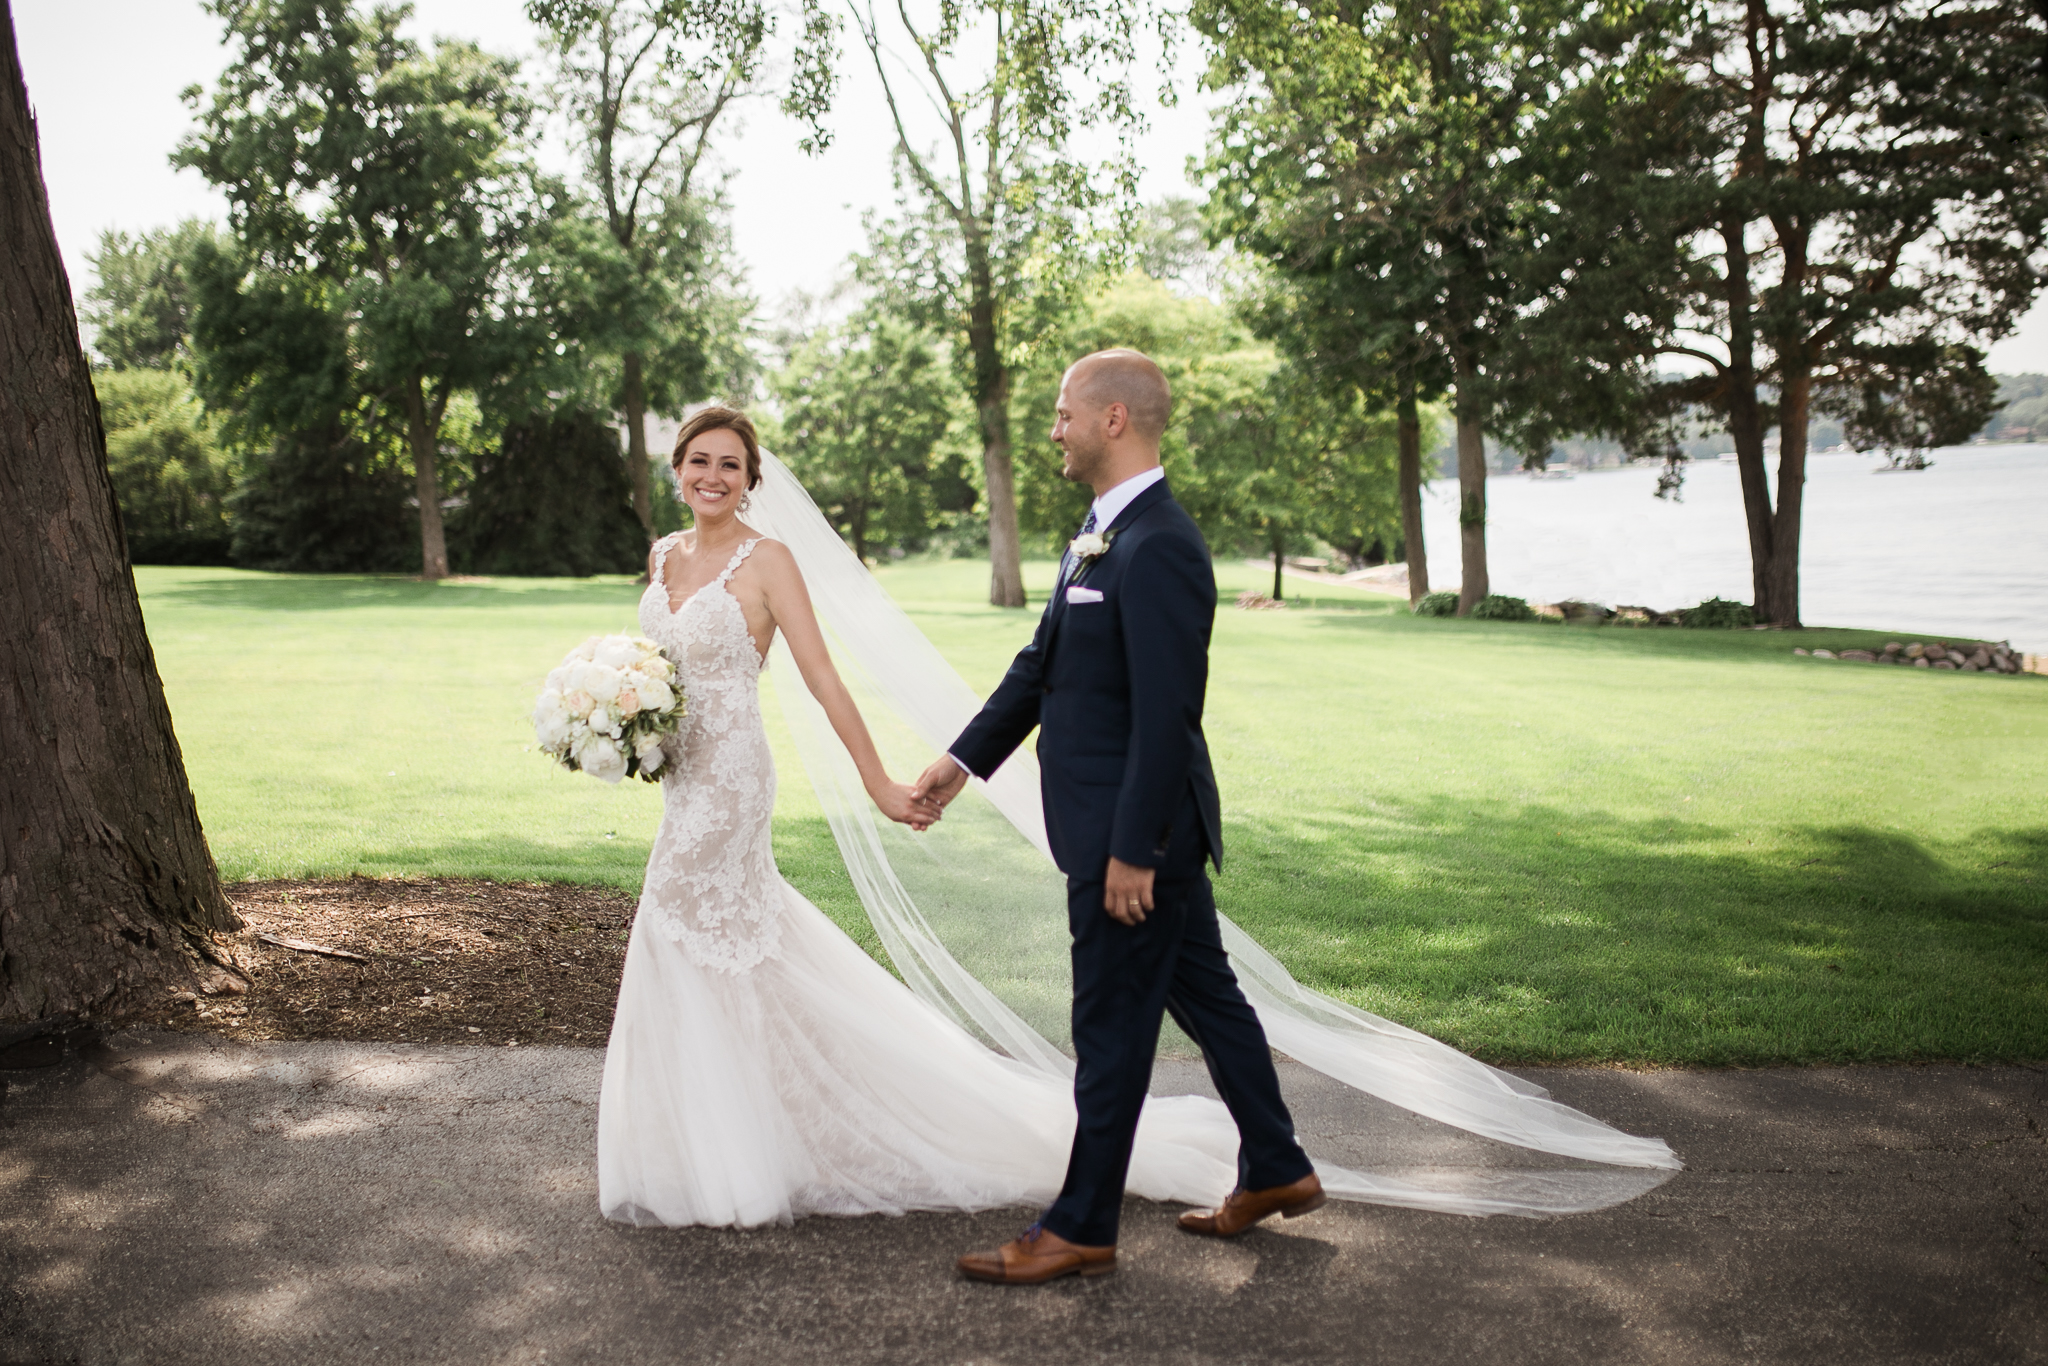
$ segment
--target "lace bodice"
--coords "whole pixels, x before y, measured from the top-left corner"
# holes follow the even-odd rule
[[[769,839],[776,781],[759,706],[758,683],[763,664],[729,581],[758,544],[758,538],[743,543],[720,574],[672,611],[664,573],[679,533],[657,543],[651,582],[639,605],[640,626],[674,662],[687,710],[675,736],[665,742],[664,815],[651,857],[639,908],[666,937],[679,943],[695,963],[724,972],[742,972],[775,955],[779,940],[782,899]]]

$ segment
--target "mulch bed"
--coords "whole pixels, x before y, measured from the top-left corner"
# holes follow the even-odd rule
[[[247,993],[173,1002],[148,1023],[248,1040],[327,1040],[586,1046],[602,1046],[609,1033],[635,899],[615,889],[558,884],[519,884],[460,879],[388,880],[356,877],[330,881],[256,881],[228,884],[226,891],[247,926],[226,940],[251,987]],[[357,955],[345,958],[279,944],[258,936],[265,935]]]

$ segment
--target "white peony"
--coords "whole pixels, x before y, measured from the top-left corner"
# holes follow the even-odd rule
[[[579,766],[592,776],[610,783],[618,783],[626,774],[625,754],[619,743],[606,736],[593,734],[575,756]]]
[[[571,678],[576,688],[601,702],[610,702],[616,697],[623,679],[618,670],[600,663],[592,662],[579,664],[572,670]]]
[[[638,663],[645,653],[633,639],[622,636],[610,636],[600,641],[593,657],[597,664],[616,670],[628,668]]]
[[[643,733],[634,743],[634,749],[642,773],[649,773],[658,769],[664,761],[664,755],[661,748],[662,736]]]
[[[574,661],[589,661],[595,658],[597,649],[602,638],[594,636],[588,639],[571,651],[565,662]]]
[[[644,678],[636,687],[641,710],[659,713],[666,712],[674,705],[675,695],[668,683],[658,678]]]

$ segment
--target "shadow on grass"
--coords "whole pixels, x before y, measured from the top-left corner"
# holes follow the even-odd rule
[[[1743,847],[1729,830],[1662,818],[1631,821],[1534,807],[1428,800],[1275,822],[1247,821],[1225,836],[1233,855],[1218,889],[1222,906],[1308,983],[1499,1062],[1597,1060],[1708,1064],[1925,1059],[2037,1059],[2048,1057],[2048,827],[1986,829],[1947,843],[1856,825],[1790,827],[1768,848]]]

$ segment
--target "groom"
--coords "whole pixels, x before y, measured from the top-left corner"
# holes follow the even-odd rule
[[[1222,946],[1206,863],[1221,855],[1220,805],[1201,725],[1216,589],[1205,541],[1165,484],[1158,447],[1170,413],[1171,391],[1157,364],[1134,350],[1107,350],[1082,358],[1063,377],[1052,438],[1065,452],[1064,477],[1091,485],[1097,495],[1035,633],[978,716],[921,778],[917,795],[951,801],[970,772],[986,779],[1036,726],[1047,834],[1068,886],[1073,973],[1077,1127],[1063,1190],[1037,1223],[1011,1244],[959,1260],[963,1275],[1014,1285],[1112,1272],[1125,1179],[1165,1010],[1196,1043],[1241,1135],[1237,1189],[1217,1209],[1184,1213],[1180,1226],[1195,1233],[1230,1237],[1275,1212],[1290,1217],[1318,1208],[1326,1197],[1293,1133],[1261,1024],[1240,991]]]

